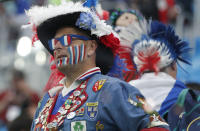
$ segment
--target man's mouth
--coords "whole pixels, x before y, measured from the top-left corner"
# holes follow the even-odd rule
[[[57,59],[61,59],[68,56],[64,55],[59,55],[58,54]]]

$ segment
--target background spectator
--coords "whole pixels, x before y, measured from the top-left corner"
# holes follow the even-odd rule
[[[20,113],[23,113],[22,108],[20,108],[24,103],[27,99],[28,101],[29,99],[30,105],[32,104],[36,105],[39,101],[40,98],[39,98],[38,94],[31,89],[25,80],[25,75],[22,71],[14,70],[13,73],[13,77],[10,83],[10,87],[4,91],[0,93],[0,119],[6,124],[13,121],[14,119],[20,115]]]

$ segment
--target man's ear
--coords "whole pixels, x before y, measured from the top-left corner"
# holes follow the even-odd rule
[[[93,55],[96,51],[97,47],[97,42],[94,40],[90,40],[90,42],[89,40],[87,44],[89,44],[87,46],[88,50],[87,55],[89,56]]]

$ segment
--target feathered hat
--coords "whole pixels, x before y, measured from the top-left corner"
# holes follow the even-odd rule
[[[113,54],[115,51],[119,46],[119,40],[117,36],[112,29],[112,27],[106,24],[104,20],[100,20],[98,16],[89,8],[83,6],[84,3],[77,2],[77,3],[63,1],[62,4],[58,5],[51,5],[44,7],[35,6],[30,9],[31,10],[26,11],[26,13],[30,19],[30,24],[33,28],[33,30],[35,34],[33,38],[33,42],[37,40],[40,40],[47,50],[52,54],[53,54],[52,50],[50,50],[48,44],[48,40],[53,38],[57,30],[63,27],[67,26],[71,26],[83,31],[88,34],[91,38],[96,40],[99,45],[96,52],[97,52],[96,64],[99,66],[104,74],[108,72],[108,71],[111,67],[113,63]]]
[[[137,21],[139,21],[143,19],[143,17],[138,11],[134,10],[122,10],[118,9],[116,10],[112,10],[111,13],[110,19],[112,23],[112,25],[114,29],[118,34],[120,39],[120,43],[121,45],[119,49],[117,50],[117,54],[115,55],[114,64],[110,71],[108,73],[109,77],[110,76],[116,77],[125,81],[128,82],[131,80],[139,78],[138,77],[138,73],[135,67],[136,67],[132,60],[131,47],[132,44],[134,40],[134,37],[132,37],[136,34],[132,34],[133,32],[135,33],[137,32],[132,31],[132,25],[136,25],[134,23],[138,23],[134,21],[132,21],[132,24],[131,24],[127,26],[123,25],[125,26],[119,25],[121,26],[116,25],[117,20],[123,15],[123,14],[128,13],[135,15],[137,19]]]
[[[128,10],[114,9],[115,10],[111,10],[110,13],[111,15],[110,16],[111,24],[114,26],[116,26],[116,22],[120,16],[121,16],[125,13],[130,13],[136,16],[138,20],[144,19],[143,18],[143,17],[139,11],[135,10],[128,9]]]
[[[187,64],[191,64],[190,63],[189,51],[192,49],[189,47],[189,43],[180,39],[178,35],[176,35],[173,27],[169,25],[166,25],[160,22],[156,21],[147,22],[139,23],[136,30],[140,29],[139,35],[136,36],[135,41],[132,46],[133,46],[133,53],[134,57],[133,60],[137,67],[137,69],[141,74],[145,71],[153,71],[157,73],[158,72],[162,69],[168,66],[174,62],[176,62],[176,63],[180,61]],[[147,27],[145,28],[138,28],[140,27]]]

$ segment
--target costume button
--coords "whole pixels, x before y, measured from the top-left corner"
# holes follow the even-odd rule
[[[75,117],[76,113],[75,112],[71,112],[67,115],[67,119],[71,119]]]

